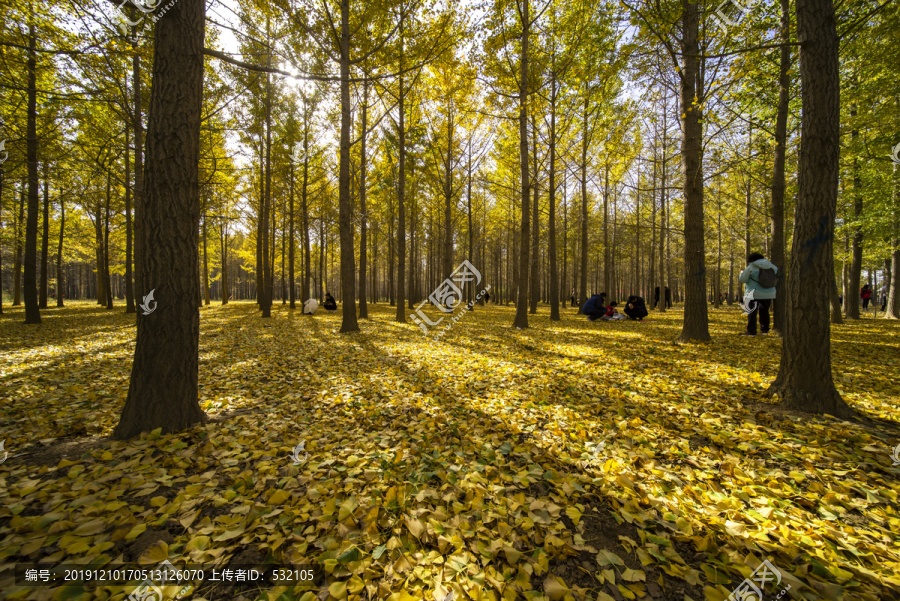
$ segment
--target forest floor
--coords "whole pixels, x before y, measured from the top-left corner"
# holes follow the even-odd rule
[[[589,322],[567,307],[561,322],[551,323],[544,305],[525,331],[512,329],[513,307],[477,307],[438,341],[426,338],[417,326],[392,323],[393,308],[377,304],[359,334],[339,335],[340,314],[305,316],[276,304],[271,319],[262,321],[251,302],[201,308],[200,402],[211,421],[172,435],[153,432],[127,442],[109,440],[127,393],[135,337],[134,317],[73,301],[68,308],[43,311],[41,326],[24,326],[22,309],[5,306],[0,324],[0,436],[10,457],[0,466],[0,589],[11,599],[126,599],[135,584],[30,586],[13,583],[9,567],[14,562],[81,564],[203,565],[207,580],[163,587],[168,599],[247,600],[377,599],[381,601],[465,599],[722,601],[767,558],[780,578],[766,584],[765,598],[815,599],[856,601],[900,598],[900,467],[892,467],[891,451],[900,441],[900,324],[872,318],[832,328],[835,383],[859,417],[849,421],[784,412],[763,394],[779,367],[779,337],[739,337],[744,319],[737,307],[710,311],[711,343],[676,345],[681,308],[637,322]],[[210,570],[269,562],[313,569],[314,580],[288,585],[210,582]],[[288,455],[303,442],[299,466]]]

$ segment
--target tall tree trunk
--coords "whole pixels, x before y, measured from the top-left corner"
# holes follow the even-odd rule
[[[453,233],[452,229],[453,183],[452,157],[453,151],[453,116],[452,109],[448,101],[447,118],[447,135],[448,145],[445,165],[444,192],[445,201],[444,206],[444,238],[442,264],[442,274],[445,278],[449,278],[453,270]]]
[[[860,319],[860,290],[863,253],[863,232],[861,223],[863,207],[863,203],[858,160],[854,155],[853,162],[853,178],[854,218],[853,235],[851,239],[852,251],[849,278],[848,293],[843,300],[847,310],[847,319]],[[851,103],[850,117],[852,125],[851,138],[853,146],[857,144],[859,132],[856,124],[857,110],[857,103]],[[854,148],[854,153],[859,152]]]
[[[105,287],[106,308],[110,310],[114,308],[114,299],[112,291],[112,286],[110,268],[110,249],[109,240],[111,221],[111,172],[107,170],[107,178],[106,201],[104,227],[103,258],[103,267]]]
[[[558,273],[558,254],[556,240],[557,235],[556,228],[556,120],[557,85],[554,54],[551,75],[549,151],[548,198],[548,256],[550,280],[549,285],[550,321],[560,321],[560,285]],[[565,279],[565,266],[563,279]]]
[[[526,329],[528,325],[527,309],[528,293],[527,277],[530,260],[529,252],[530,224],[529,205],[530,199],[529,154],[528,149],[527,126],[528,114],[527,110],[529,89],[528,83],[529,71],[528,61],[529,57],[530,18],[529,6],[530,0],[522,0],[522,19],[519,103],[519,139],[521,182],[521,211],[519,268],[517,281],[518,287],[516,310],[513,326],[520,329]]]
[[[48,162],[45,160],[43,164],[43,184],[42,231],[40,276],[39,301],[39,308],[44,309],[48,309],[48,289],[49,285],[48,278],[49,254],[49,173]]]
[[[367,237],[368,221],[366,197],[366,175],[367,167],[366,144],[367,139],[368,79],[363,81],[363,98],[361,114],[360,167],[359,187],[360,207],[360,255],[359,278],[359,318],[368,320],[367,293]]]
[[[781,300],[775,300],[773,304],[773,333],[779,334],[783,332],[785,316],[785,300],[789,297],[784,285],[787,281],[785,274],[784,202],[785,190],[785,171],[787,132],[787,121],[789,109],[790,68],[791,64],[790,33],[790,0],[780,0],[781,8],[781,38],[782,44],[779,67],[779,97],[775,128],[775,152],[773,168],[773,179],[771,196],[772,206],[771,226],[772,230],[772,250],[770,260],[778,267],[780,279],[778,294]]]
[[[143,135],[142,112],[142,91],[140,60],[140,53],[136,51],[136,41],[133,45],[132,74],[133,104],[134,158],[134,178],[133,195],[134,201],[133,258],[129,263],[134,265],[133,272],[133,288],[132,292],[133,304],[138,295],[136,291],[140,293],[144,291],[142,275],[140,270],[142,249],[141,244],[142,237],[141,233],[143,208],[141,204],[143,189]]]
[[[154,300],[145,297],[145,303],[155,310],[148,315],[138,312],[136,346],[129,390],[119,423],[112,434],[115,439],[129,439],[144,431],[161,428],[164,433],[179,431],[206,418],[198,403],[199,299],[198,247],[199,211],[198,169],[203,81],[203,55],[205,4],[203,0],[179,0],[156,22],[154,58],[147,141],[147,169],[142,205],[141,248],[154,251],[141,253],[139,270],[144,285],[152,288]]]
[[[540,295],[539,266],[539,205],[538,201],[539,191],[538,180],[539,174],[536,120],[532,114],[532,145],[534,165],[534,175],[532,217],[531,251],[531,262],[529,280],[530,284],[529,289],[530,299],[529,314],[536,314],[537,305]]]
[[[288,265],[289,293],[289,309],[296,309],[296,302],[295,293],[296,289],[295,270],[295,233],[294,210],[295,201],[294,186],[295,178],[294,174],[293,147],[291,147],[292,157],[290,164],[289,185],[289,243],[288,252],[289,256]]]
[[[207,215],[205,209],[202,217],[203,255],[203,282],[204,288],[203,292],[204,296],[204,305],[209,306],[211,302],[210,293],[208,259],[207,238]]]
[[[702,158],[702,134],[701,111],[703,92],[700,83],[699,60],[700,50],[698,40],[699,20],[698,16],[699,4],[683,0],[684,33],[682,42],[683,66],[680,76],[681,92],[681,111],[683,115],[683,141],[682,150],[684,169],[685,282],[684,286],[685,302],[683,328],[678,341],[710,341],[708,323],[708,305],[705,298],[706,276],[704,241],[704,200]],[[700,102],[695,103],[695,98],[699,98]]]
[[[353,245],[354,237],[350,188],[350,132],[351,118],[350,111],[349,74],[350,65],[349,0],[341,0],[341,35],[340,88],[341,112],[339,183],[339,222],[342,318],[341,333],[355,332],[359,331],[356,310],[356,271]]]
[[[311,262],[311,244],[309,230],[308,186],[309,160],[309,111],[306,97],[304,95],[304,139],[303,143],[304,155],[302,193],[302,220],[304,251],[304,272],[301,289],[301,303],[313,297],[310,292]],[[318,297],[318,293],[314,296]]]
[[[403,75],[404,61],[404,18],[402,15],[399,29],[400,41],[399,74],[398,81],[399,88],[398,101],[399,120],[398,129],[398,155],[398,210],[397,251],[396,322],[405,324],[405,300],[406,294],[404,286],[406,247],[405,200],[406,175],[405,171],[406,163],[405,101],[404,79]]]
[[[802,112],[797,199],[788,280],[788,301],[779,374],[769,389],[770,394],[777,393],[786,408],[817,413],[827,413],[840,418],[849,417],[853,413],[837,392],[832,379],[829,299],[834,285],[832,248],[838,186],[840,141],[840,87],[838,49],[834,10],[831,0],[797,0],[798,39],[803,40],[800,53]]]
[[[666,300],[667,266],[665,254],[665,243],[668,238],[667,207],[668,201],[667,158],[668,140],[667,136],[668,130],[668,96],[666,92],[663,103],[663,130],[661,176],[660,217],[660,233],[658,253],[658,276],[657,285],[660,291],[658,311],[663,314],[666,310]]]
[[[271,318],[272,294],[274,290],[273,271],[270,261],[270,252],[274,260],[274,243],[270,248],[269,233],[270,223],[272,218],[271,187],[271,127],[272,95],[271,74],[267,72],[266,77],[264,162],[264,185],[262,217],[262,240],[261,267],[263,272],[262,279],[262,290],[258,290],[263,318]],[[269,19],[267,16],[266,31],[268,42],[270,29]],[[267,66],[270,66],[271,58],[271,52],[267,52]],[[271,232],[274,236],[274,226]]]
[[[126,230],[125,275],[124,282],[126,302],[126,313],[135,313],[136,311],[133,286],[132,257],[133,248],[132,243],[132,214],[131,187],[130,134],[131,127],[126,121],[125,128],[125,206]]]
[[[582,135],[581,170],[581,232],[580,279],[579,301],[578,315],[582,314],[581,308],[588,297],[588,289],[587,285],[588,275],[587,271],[588,263],[588,216],[587,177],[588,124],[589,90],[586,86],[585,92]]]
[[[32,4],[29,28],[29,46],[27,63],[28,77],[27,121],[27,165],[28,187],[28,208],[24,257],[24,296],[26,315],[25,324],[36,324],[41,322],[37,291],[37,235],[39,204],[37,153],[38,147],[36,128],[37,111],[36,102],[36,37]]]
[[[23,253],[24,247],[22,238],[23,234],[22,229],[25,222],[26,190],[26,182],[23,181],[20,187],[19,202],[19,209],[17,213],[14,230],[15,234],[15,247],[13,283],[14,289],[14,295],[13,306],[20,306],[22,303],[22,281]]]
[[[227,252],[228,248],[227,244],[227,222],[223,217],[223,221],[220,227],[220,243],[222,286],[221,304],[226,305],[228,304],[230,293],[228,285],[228,267]]]
[[[892,319],[900,319],[900,170],[896,163],[893,168],[892,187],[892,205],[893,221],[891,246],[893,250],[891,254],[890,283],[885,317]]]
[[[474,240],[472,206],[472,166],[471,161],[472,157],[471,150],[471,146],[472,136],[470,135],[468,142],[467,192],[468,245],[467,260],[472,264],[473,254]],[[474,310],[474,286],[466,286],[467,292],[466,299],[470,310]],[[482,259],[479,267],[487,272],[487,267]],[[479,298],[479,304],[484,304],[484,298]]]
[[[56,270],[56,277],[57,307],[64,307],[64,277],[63,252],[65,221],[65,214],[64,197],[61,193],[59,197],[60,213],[60,226],[59,241],[57,253]]]

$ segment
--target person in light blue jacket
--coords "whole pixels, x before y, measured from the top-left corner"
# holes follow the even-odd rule
[[[748,266],[739,274],[739,281],[745,285],[744,289],[745,299],[752,290],[753,294],[753,300],[746,303],[752,310],[748,315],[748,322],[747,331],[742,335],[753,336],[757,335],[757,313],[759,316],[760,334],[768,334],[770,325],[770,309],[772,301],[776,298],[776,286],[766,287],[760,283],[761,278],[760,271],[770,269],[777,275],[778,268],[757,251],[748,256]]]

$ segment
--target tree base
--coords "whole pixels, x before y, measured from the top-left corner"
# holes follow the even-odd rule
[[[827,414],[842,419],[849,419],[856,416],[856,412],[846,404],[833,386],[821,385],[821,390],[811,391],[803,391],[790,388],[781,381],[775,380],[765,394],[771,397],[777,394],[780,400],[779,405],[786,409],[814,415],[820,415]]]

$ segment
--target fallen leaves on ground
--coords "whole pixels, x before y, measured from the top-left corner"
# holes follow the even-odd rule
[[[22,326],[20,311],[4,316],[0,339],[1,437],[10,456],[0,467],[0,586],[11,599],[126,599],[132,587],[79,585],[53,588],[14,586],[1,566],[10,562],[192,564],[216,567],[267,562],[313,568],[315,580],[291,587],[227,586],[197,581],[180,593],[194,599],[389,599],[549,600],[610,599],[722,600],[767,557],[780,572],[793,598],[857,601],[897,598],[900,593],[900,472],[888,455],[900,441],[897,413],[900,346],[897,323],[867,320],[833,327],[834,381],[861,419],[846,421],[784,413],[762,394],[778,369],[780,338],[739,338],[742,316],[736,309],[711,311],[712,343],[675,345],[681,311],[655,314],[643,323],[588,322],[567,309],[561,322],[549,322],[545,306],[525,330],[511,329],[512,307],[477,307],[438,342],[424,336],[417,326],[393,323],[393,309],[377,304],[359,334],[338,335],[339,315],[304,316],[276,305],[271,320],[260,319],[252,302],[201,309],[200,400],[211,421],[168,436],[156,431],[126,442],[109,440],[126,395],[134,341],[133,316],[72,302],[72,308],[46,311],[43,326]]]

